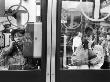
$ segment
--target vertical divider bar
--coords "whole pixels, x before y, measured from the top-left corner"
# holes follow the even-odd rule
[[[56,45],[56,18],[57,8],[56,10],[57,6],[57,0],[53,0],[52,11],[52,51],[51,64],[51,82],[55,82],[55,59]]]
[[[52,0],[48,0],[47,14],[47,57],[46,70],[46,82],[51,82],[51,31],[52,25],[51,27],[52,15]]]

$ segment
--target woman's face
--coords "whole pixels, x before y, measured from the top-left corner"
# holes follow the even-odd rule
[[[23,38],[23,35],[19,33],[15,33],[14,38],[15,41],[17,42],[21,42]]]
[[[89,37],[94,33],[92,31],[88,31],[87,34],[88,38]]]

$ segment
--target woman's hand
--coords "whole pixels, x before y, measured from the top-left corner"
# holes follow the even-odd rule
[[[3,50],[4,52],[8,52],[12,49],[15,42],[16,41],[12,41],[11,39],[10,44],[10,45],[5,47],[4,49],[3,47]]]
[[[88,43],[89,41],[88,46],[88,48],[91,49],[91,46],[95,40],[89,40]]]

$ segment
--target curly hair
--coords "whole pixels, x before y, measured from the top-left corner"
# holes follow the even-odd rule
[[[11,33],[12,39],[13,41],[14,39],[14,35],[17,33],[19,33],[23,35],[25,34],[25,30],[23,29],[14,29],[14,31],[13,29]]]
[[[24,35],[25,34],[25,30],[23,29],[14,29],[13,31],[12,29],[11,35],[13,36],[17,33],[23,34]]]

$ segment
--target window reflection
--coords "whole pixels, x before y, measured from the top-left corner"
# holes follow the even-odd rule
[[[109,49],[110,31],[109,16],[106,20],[102,21],[97,21],[97,22],[89,20],[83,15],[80,9],[80,2],[78,1],[62,1],[61,19],[61,36],[60,43],[61,43],[60,47],[61,47],[60,53],[61,55],[60,60],[61,70],[62,68],[65,69],[110,69],[110,54]],[[84,0],[82,8],[87,16],[91,18],[94,18],[94,15],[92,15],[94,12],[94,3],[92,0],[91,2],[87,0],[86,3]],[[107,16],[109,8],[109,6],[105,7],[101,7],[100,13],[100,17],[98,18],[102,18],[106,16]],[[101,4],[103,3],[101,0]],[[108,10],[106,10],[107,8]]]

